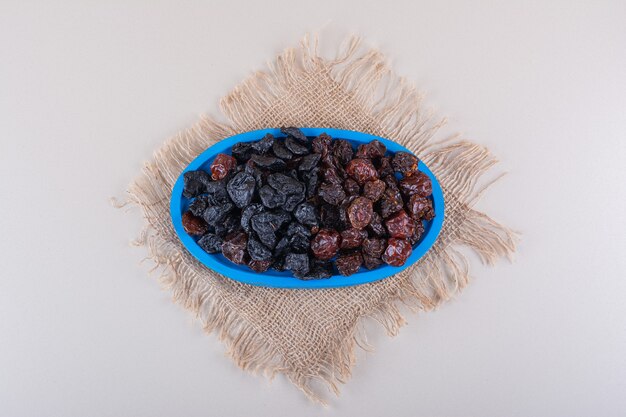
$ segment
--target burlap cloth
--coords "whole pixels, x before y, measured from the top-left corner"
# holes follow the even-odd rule
[[[207,117],[170,140],[158,150],[128,191],[128,201],[140,207],[148,224],[136,243],[147,247],[149,257],[162,272],[161,279],[173,293],[173,298],[199,317],[207,332],[216,332],[228,347],[230,356],[242,369],[284,374],[311,399],[324,401],[317,382],[322,381],[336,393],[338,384],[348,379],[355,361],[355,345],[364,346],[362,319],[371,316],[381,323],[391,336],[405,323],[398,307],[403,304],[415,310],[431,310],[468,284],[468,262],[458,249],[463,246],[473,249],[485,263],[491,264],[500,257],[511,255],[515,249],[515,234],[472,207],[489,184],[478,187],[479,178],[497,161],[484,147],[454,138],[436,142],[432,137],[444,121],[433,117],[421,108],[421,97],[409,83],[393,74],[380,52],[362,47],[356,38],[349,39],[339,57],[333,60],[320,58],[315,42],[305,38],[297,48],[286,50],[271,63],[267,71],[254,73],[220,101],[220,108],[230,122],[224,124]],[[181,172],[198,154],[218,141],[237,133],[283,125],[339,128],[361,131],[391,139],[410,149],[428,165],[442,184],[446,206],[446,216],[442,232],[432,249],[415,265],[395,276],[374,283],[352,287],[320,290],[296,290],[255,287],[231,280],[203,266],[185,250],[175,233],[169,216],[169,203],[172,187]]]

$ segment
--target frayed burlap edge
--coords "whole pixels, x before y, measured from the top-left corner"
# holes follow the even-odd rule
[[[381,53],[373,49],[363,50],[357,37],[349,39],[344,53],[332,60],[322,59],[317,52],[317,42],[305,37],[299,47],[286,50],[271,63],[268,71],[255,73],[220,101],[220,109],[231,120],[228,126],[205,116],[193,127],[170,139],[145,166],[142,175],[128,188],[128,201],[142,209],[147,225],[135,243],[147,247],[149,257],[161,272],[161,281],[172,291],[174,299],[201,319],[207,332],[216,332],[229,348],[229,354],[241,369],[263,372],[271,376],[282,372],[311,399],[324,403],[323,397],[316,386],[320,380],[338,394],[338,383],[344,383],[350,376],[355,359],[355,345],[369,349],[362,324],[362,317],[372,317],[381,323],[390,335],[395,335],[404,322],[399,307],[401,302],[413,310],[431,310],[466,286],[469,279],[468,262],[459,250],[462,245],[474,250],[485,264],[492,264],[500,257],[511,257],[515,249],[516,234],[472,207],[491,183],[478,187],[484,173],[497,162],[485,147],[454,138],[435,142],[432,137],[445,122],[422,110],[421,97],[410,83],[392,73]],[[184,250],[172,228],[167,209],[172,187],[183,168],[211,144],[239,132],[284,124],[302,125],[297,118],[276,120],[261,117],[259,109],[270,109],[294,88],[302,88],[302,83],[313,77],[325,77],[332,81],[333,87],[351,100],[351,105],[361,107],[359,120],[328,121],[320,126],[360,130],[395,140],[418,155],[437,176],[443,187],[446,204],[446,217],[441,235],[434,246],[420,262],[394,277],[392,295],[371,306],[348,324],[347,336],[330,342],[331,348],[313,371],[300,369],[286,361],[281,351],[255,327],[253,318],[235,312],[231,301],[220,292],[212,280],[217,274],[207,270],[199,277],[197,261]]]

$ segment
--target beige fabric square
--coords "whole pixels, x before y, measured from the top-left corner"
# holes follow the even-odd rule
[[[403,323],[398,307],[401,302],[416,310],[431,310],[468,284],[468,263],[458,250],[462,245],[473,249],[485,263],[491,264],[500,257],[511,255],[515,249],[515,234],[472,207],[489,184],[479,187],[479,178],[497,162],[485,147],[455,138],[442,141],[433,138],[444,121],[434,117],[422,108],[420,96],[409,82],[393,74],[380,52],[362,47],[358,38],[349,39],[340,57],[330,60],[318,56],[316,42],[305,38],[299,47],[287,50],[275,59],[267,71],[255,73],[222,99],[220,108],[229,121],[224,125],[208,117],[171,139],[158,150],[128,191],[128,200],[141,208],[148,225],[136,243],[145,247],[175,299],[200,318],[207,332],[216,332],[229,348],[229,353],[240,368],[272,374],[282,373],[312,399],[323,402],[324,395],[316,381],[323,381],[331,390],[338,392],[337,386],[348,379],[355,361],[355,347],[364,345],[361,318],[374,316],[391,335],[396,334]],[[296,290],[255,287],[231,280],[206,268],[187,252],[174,232],[169,215],[169,202],[172,188],[181,171],[199,154],[217,141],[237,133],[284,125],[337,128],[361,131],[391,139],[410,149],[428,165],[442,184],[446,206],[446,216],[442,232],[432,249],[415,265],[395,276],[378,282],[353,287],[321,290]]]

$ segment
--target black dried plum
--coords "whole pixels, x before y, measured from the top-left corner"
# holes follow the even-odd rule
[[[256,181],[251,175],[244,172],[242,172],[235,175],[228,183],[226,188],[232,200],[238,208],[242,208],[250,204],[252,200],[256,186]]]
[[[332,277],[333,274],[332,263],[327,261],[316,260],[311,263],[309,272],[305,275],[297,278],[304,280],[325,279]]]
[[[265,137],[258,141],[252,143],[251,147],[253,151],[259,154],[265,154],[271,149],[274,142],[274,136],[268,133]]]
[[[225,179],[220,181],[213,181],[209,182],[206,186],[206,194],[209,205],[218,205],[232,202],[226,188],[226,183]]]
[[[189,211],[196,216],[201,217],[208,206],[209,206],[208,197],[207,195],[200,195],[193,200],[189,206]]]
[[[272,150],[275,156],[285,161],[290,161],[293,157],[293,153],[286,148],[284,144],[280,141],[279,140],[275,140],[272,146]]]
[[[394,214],[403,208],[403,201],[401,196],[399,192],[395,192],[393,189],[387,188],[378,203],[379,205],[379,211],[383,218],[386,218]]]
[[[283,171],[286,167],[286,162],[279,158],[274,156],[255,155],[256,154],[251,156],[250,160],[255,163],[258,167],[268,169],[272,171]]]
[[[276,232],[281,228],[284,223],[284,219],[277,214],[265,212],[252,216],[250,224],[251,222],[252,229],[256,232],[259,239],[262,243],[271,248],[275,247],[277,240]]]
[[[339,227],[340,221],[339,211],[337,207],[329,204],[323,204],[320,209],[320,218],[321,224],[324,228],[335,229]]]
[[[232,156],[236,158],[238,162],[243,163],[247,161],[250,157],[252,153],[251,143],[247,142],[240,142],[232,146],[231,152]]]
[[[295,210],[294,213],[295,218],[301,223],[306,226],[313,227],[319,225],[319,221],[316,208],[312,204],[304,202],[298,205]]]
[[[282,133],[286,135],[295,139],[304,144],[308,143],[308,139],[306,136],[299,128],[295,127],[281,127],[280,129]]]
[[[206,184],[210,182],[210,177],[208,173],[204,171],[199,170],[195,171],[188,171],[184,173],[183,178],[184,182],[183,191],[183,196],[186,198],[190,198],[195,197],[200,194],[204,193],[206,189]]]
[[[208,207],[204,212],[202,216],[205,221],[210,225],[214,227],[218,223],[223,221],[226,217],[228,213],[234,209],[234,205],[231,203],[226,203],[221,205]]]
[[[267,181],[269,185],[282,194],[298,194],[304,192],[304,185],[296,179],[286,175],[279,173],[273,173],[268,176]]]
[[[300,234],[304,236],[309,237],[311,236],[311,231],[306,227],[298,222],[294,221],[295,222],[290,223],[286,231],[286,235],[290,237],[291,237],[297,234]]]
[[[280,193],[270,186],[265,184],[259,191],[259,196],[261,200],[263,205],[268,208],[275,208],[283,206],[285,204],[287,196],[284,194]]]
[[[276,245],[276,246],[273,251],[273,255],[274,257],[278,257],[286,252],[289,248],[289,241],[291,240],[286,237],[284,237],[280,239]]]
[[[325,201],[330,204],[335,205],[339,205],[346,198],[346,194],[343,188],[340,184],[322,183],[318,189],[318,195]]]
[[[241,216],[240,223],[244,231],[249,234],[251,230],[251,226],[250,221],[253,216],[260,213],[264,212],[265,210],[264,206],[260,204],[253,204],[246,207],[242,210]]]
[[[285,268],[291,271],[295,274],[301,276],[305,276],[309,271],[309,258],[307,254],[302,254],[288,253],[285,258]]]
[[[290,239],[289,243],[291,251],[295,253],[307,253],[310,245],[310,238],[298,233],[293,235]]]
[[[293,138],[291,137],[287,137],[284,143],[287,149],[291,152],[296,155],[305,155],[309,153],[309,149],[301,143]]]
[[[307,171],[312,169],[317,166],[320,160],[321,156],[318,154],[310,154],[301,158],[299,162],[298,169],[298,170],[303,171]]]
[[[222,251],[222,245],[223,241],[222,238],[214,234],[209,234],[207,233],[198,240],[197,243],[205,252],[210,253],[218,253]]]
[[[387,235],[387,231],[383,224],[383,220],[378,212],[374,211],[372,214],[372,218],[367,228],[368,232],[372,235],[378,237],[383,237]]]
[[[247,246],[248,254],[252,260],[261,261],[267,261],[271,260],[272,256],[272,251],[267,247],[253,237],[249,235]]]

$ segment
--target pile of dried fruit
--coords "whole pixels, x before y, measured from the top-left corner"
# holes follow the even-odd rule
[[[313,139],[307,138],[298,128],[281,128],[285,138],[275,138],[269,134],[257,142],[242,142],[232,146],[231,155],[218,154],[210,166],[210,173],[201,170],[185,172],[183,196],[191,201],[181,220],[185,231],[198,239],[199,246],[208,253],[221,253],[232,262],[248,266],[256,272],[264,272],[271,267],[279,271],[289,270],[299,279],[318,279],[331,277],[335,269],[342,275],[352,275],[362,266],[372,270],[384,263],[395,266],[403,266],[424,231],[423,221],[435,217],[431,199],[432,187],[429,177],[417,169],[418,159],[410,153],[400,152],[390,155],[383,144],[376,140],[358,146],[356,153],[350,142],[323,134]]]

